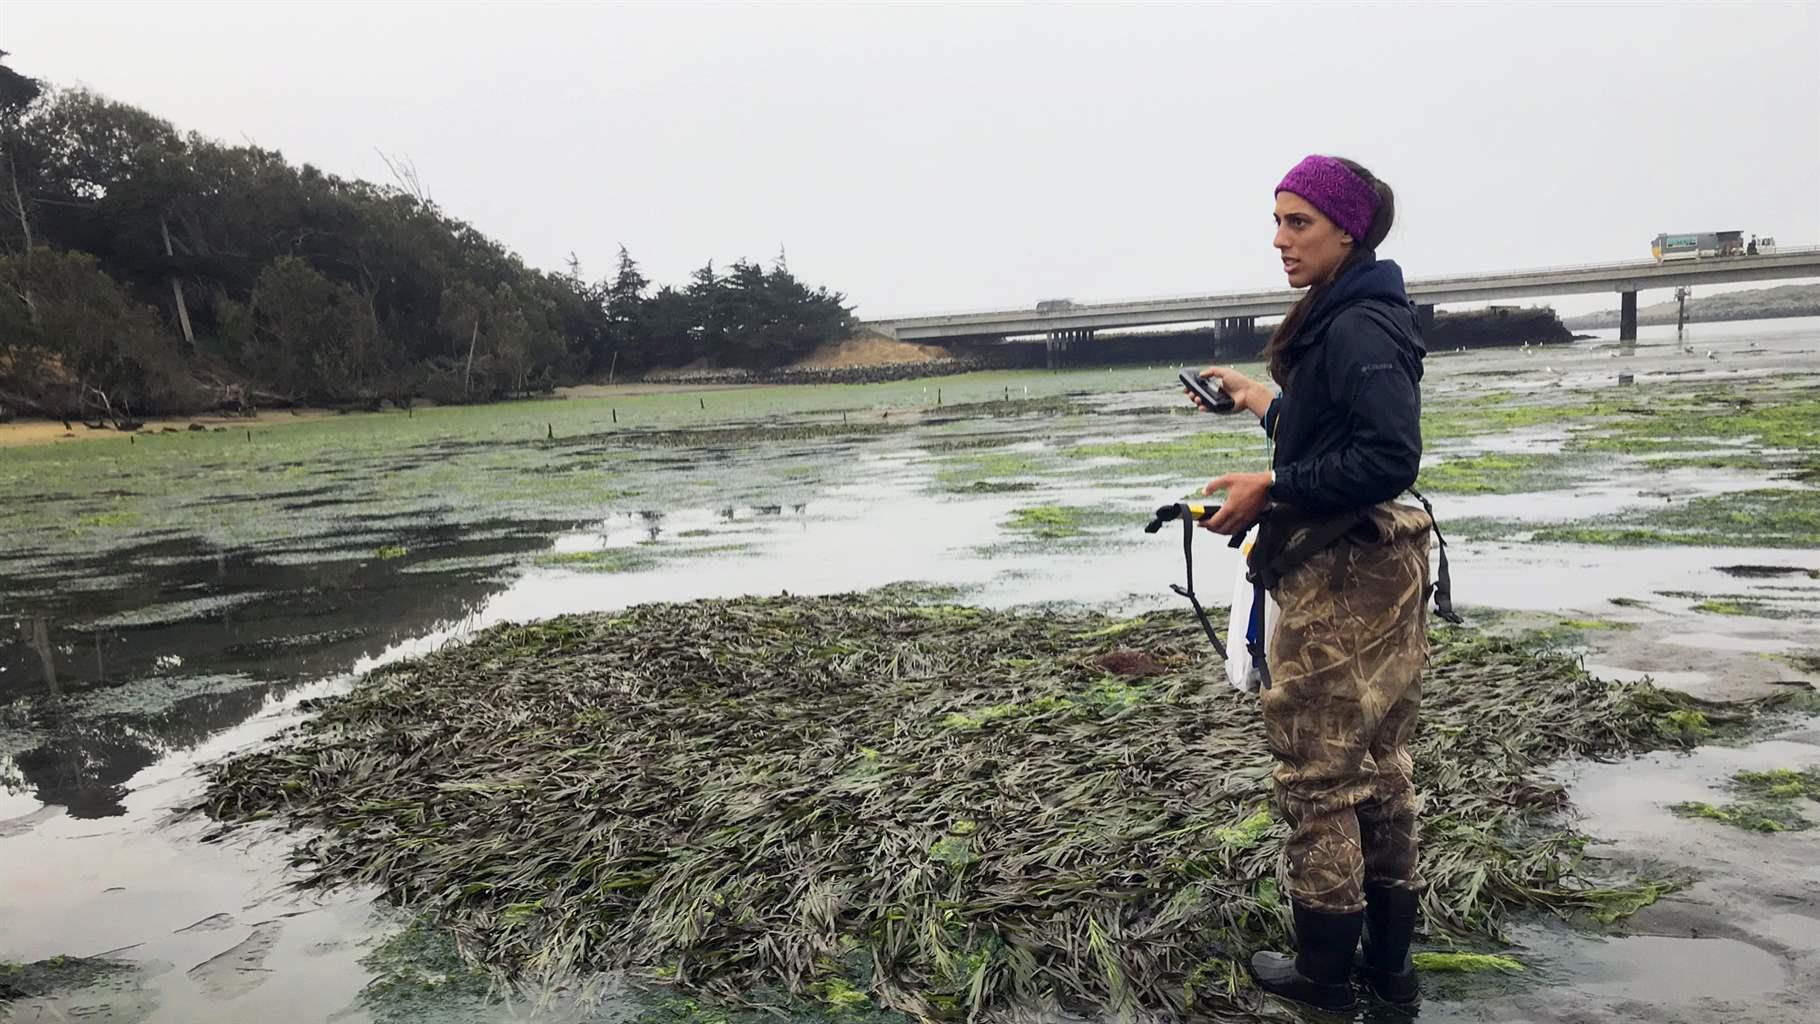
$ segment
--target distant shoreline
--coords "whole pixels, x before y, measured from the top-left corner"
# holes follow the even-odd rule
[[[58,420],[23,417],[0,424],[0,451],[10,448],[105,439],[118,439],[124,434],[151,435],[194,432],[190,424],[196,424],[207,432],[229,432],[262,430],[273,426],[348,416],[397,415],[399,410],[342,409],[300,406],[289,408],[266,408],[251,416],[228,415],[215,412],[186,416],[149,417],[137,431],[120,431],[111,427],[91,428],[72,418],[70,431]],[[742,388],[741,384],[707,383],[681,384],[634,381],[619,384],[587,383],[560,387],[541,399],[590,399],[657,394],[670,392],[705,393]],[[417,406],[421,411],[440,407],[426,401]],[[493,402],[480,405],[503,405],[509,402]],[[442,408],[466,408],[470,406],[459,405]]]
[[[1715,311],[1701,314],[1690,311],[1686,323],[1710,323],[1755,320],[1771,320],[1806,317],[1820,317],[1820,304],[1811,309],[1782,311]],[[1608,315],[1601,313],[1563,319],[1563,323],[1571,330],[1608,329],[1620,327],[1619,316],[1615,310]],[[1672,326],[1678,321],[1672,313],[1666,316],[1652,313],[1648,316],[1639,315],[1638,326]]]
[[[1795,284],[1766,288],[1691,297],[1687,305],[1687,323],[1701,323],[1777,319],[1820,315],[1820,284]],[[1639,325],[1655,326],[1672,325],[1677,322],[1678,304],[1672,301],[1656,302],[1637,311]],[[1614,309],[1565,318],[1563,322],[1569,329],[1610,328],[1619,326],[1619,311]]]

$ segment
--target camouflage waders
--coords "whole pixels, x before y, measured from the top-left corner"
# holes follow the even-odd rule
[[[1281,613],[1267,652],[1273,686],[1260,694],[1269,745],[1278,762],[1274,775],[1278,805],[1293,829],[1285,850],[1287,887],[1294,901],[1325,913],[1352,913],[1365,909],[1365,882],[1417,890],[1417,806],[1408,744],[1417,722],[1421,674],[1428,652],[1426,626],[1431,518],[1421,510],[1389,502],[1363,511],[1360,523],[1344,537],[1286,573],[1273,591]],[[1290,543],[1306,526],[1289,528]]]

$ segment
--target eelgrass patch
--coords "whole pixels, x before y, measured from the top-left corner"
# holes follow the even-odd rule
[[[1801,770],[1787,769],[1773,769],[1761,771],[1740,771],[1732,777],[1732,788],[1746,796],[1768,799],[1806,799],[1820,801],[1820,766]]]
[[[1243,956],[1288,942],[1288,906],[1276,878],[1285,827],[1268,811],[1270,766],[1255,700],[1231,691],[1192,619],[1173,613],[1123,620],[1081,611],[1031,615],[849,595],[656,605],[485,630],[467,643],[374,671],[276,747],[213,765],[203,807],[228,827],[266,817],[310,829],[295,853],[306,885],[368,884],[452,932],[469,961],[502,977],[560,979],[620,968],[655,984],[739,1001],[759,992],[929,1016],[1002,1016],[1031,1005],[1124,1015],[1143,1009],[1248,1020]],[[1632,912],[1675,887],[1672,878],[1593,874],[1584,836],[1554,814],[1566,799],[1546,769],[1566,755],[1608,756],[1695,742],[1672,716],[1697,711],[1711,728],[1740,727],[1776,701],[1718,706],[1644,684],[1607,684],[1527,641],[1446,630],[1437,634],[1414,755],[1428,810],[1422,828],[1428,932],[1495,942],[1510,914],[1535,911],[1604,922]],[[1115,651],[1143,654],[1146,674],[1113,672]]]
[[[1619,405],[1608,400],[1596,399],[1574,404],[1542,404],[1534,405],[1506,402],[1494,405],[1478,402],[1455,401],[1435,404],[1423,411],[1422,428],[1424,440],[1430,443],[1530,429],[1557,427],[1597,417],[1617,414]]]
[[[1780,656],[1801,671],[1812,673],[1820,673],[1820,649],[1799,649]]]
[[[1684,451],[1702,440],[1750,444],[1737,454],[1743,463],[1764,449],[1779,450],[1794,455],[1820,450],[1820,399],[1784,392],[1719,392],[1703,389],[1695,391],[1670,390],[1640,399],[1639,404],[1618,409],[1599,425],[1576,434],[1569,446],[1576,449],[1635,453],[1674,447]]]
[[[0,1008],[12,1001],[89,987],[107,979],[132,971],[134,967],[128,962],[102,957],[83,957],[59,955],[28,963],[0,961]]]
[[[1618,511],[1595,522],[1549,525],[1536,528],[1531,536],[1535,541],[1610,546],[1674,546],[1793,548],[1813,549],[1820,546],[1820,489],[1792,488],[1752,490],[1698,497],[1668,506],[1638,506]]]
[[[736,544],[708,545],[682,545],[651,543],[634,545],[607,547],[589,551],[550,553],[540,556],[536,563],[541,566],[584,572],[607,573],[632,573],[650,570],[670,560],[703,557],[725,557],[751,551],[750,545]]]
[[[1747,831],[1769,833],[1806,830],[1814,824],[1792,806],[1781,802],[1739,801],[1718,805],[1701,801],[1688,801],[1672,805],[1670,810],[1679,817],[1709,819]]]
[[[1713,820],[1748,831],[1765,832],[1804,831],[1816,824],[1804,814],[1800,805],[1802,801],[1820,801],[1820,766],[1798,770],[1792,769],[1748,770],[1735,773],[1728,782],[1728,788],[1738,795],[1739,799],[1718,805],[1701,801],[1692,801],[1675,804],[1669,809],[1678,816]]]
[[[1021,493],[1036,490],[1038,486],[1034,481],[976,480],[967,484],[954,486],[948,489],[953,493],[962,494],[992,494]]]
[[[609,547],[588,551],[560,552],[542,555],[537,560],[537,565],[575,571],[605,573],[629,573],[645,571],[659,565],[660,559],[653,545],[630,545],[632,546]]]
[[[1447,494],[1513,494],[1570,489],[1581,483],[1591,469],[1589,460],[1555,453],[1493,453],[1446,457],[1422,467],[1417,483],[1418,489]]]
[[[1066,449],[1063,454],[1072,462],[1107,460],[1077,469],[1076,473],[1100,478],[1170,476],[1208,479],[1229,471],[1264,467],[1267,440],[1254,424],[1252,428],[1236,430],[1230,428],[1213,430],[1197,425],[1198,429],[1180,436],[1138,441],[1115,441],[1081,444]]]
[[[942,457],[935,461],[935,481],[940,489],[952,493],[971,493],[979,485],[1006,485],[1033,482],[1055,472],[1058,466],[1047,452],[1026,450],[1013,451],[989,450],[964,452]]]
[[[1107,508],[1073,505],[1053,504],[1019,508],[1012,511],[1006,523],[1006,528],[1015,533],[1041,540],[1059,540],[1077,538],[1093,533],[1129,525],[1138,517]]]

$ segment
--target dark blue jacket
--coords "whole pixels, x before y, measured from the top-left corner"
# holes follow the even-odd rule
[[[1348,270],[1322,295],[1287,350],[1288,379],[1263,418],[1263,429],[1275,441],[1273,500],[1309,511],[1322,512],[1369,506],[1393,499],[1415,482],[1422,455],[1419,384],[1425,352],[1416,310],[1408,298],[1400,268],[1394,262],[1368,257]]]

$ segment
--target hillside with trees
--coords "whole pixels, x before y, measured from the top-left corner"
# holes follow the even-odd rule
[[[0,65],[0,405],[13,413],[129,423],[137,416],[289,404],[375,406],[384,401],[479,402],[548,390],[560,382],[695,363],[756,368],[780,366],[848,333],[855,324],[841,294],[799,282],[780,258],[769,267],[741,259],[722,269],[708,262],[681,286],[654,287],[622,246],[613,276],[591,281],[572,257],[564,273],[540,271],[426,197],[408,165],[391,185],[341,178],[259,146],[223,144],[86,89],[52,87]]]
[[[1707,322],[1811,316],[1820,316],[1820,284],[1794,284],[1691,297],[1687,303],[1688,322]],[[1677,303],[1671,300],[1641,307],[1638,311],[1638,322],[1643,325],[1673,325],[1677,318]],[[1619,327],[1619,311],[1614,309],[1568,318],[1564,322],[1571,330]]]

